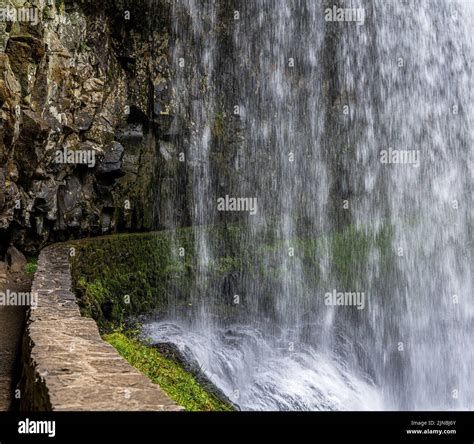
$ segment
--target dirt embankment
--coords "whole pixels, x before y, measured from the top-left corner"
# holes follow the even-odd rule
[[[10,306],[0,305],[0,411],[7,411],[13,408],[15,404],[15,391],[18,380],[20,349],[21,341],[23,333],[26,308],[21,306]],[[5,293],[9,290],[10,293],[17,293],[30,292],[31,286],[31,277],[23,273],[8,274],[0,272],[0,292]]]

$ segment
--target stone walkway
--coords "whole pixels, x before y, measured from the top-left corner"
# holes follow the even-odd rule
[[[25,311],[25,307],[10,307],[0,306],[0,411],[7,411],[11,409],[15,386],[18,381],[17,369],[21,342],[24,325]],[[29,277],[21,274],[9,275],[7,282],[5,282],[5,276],[0,277],[0,291],[4,292],[8,289],[12,292],[30,292],[31,282]]]
[[[45,410],[62,411],[177,411],[184,410],[168,397],[159,387],[125,361],[112,346],[103,341],[94,320],[81,317],[72,286],[67,248],[62,246],[52,246],[43,250],[39,259],[39,266],[31,290],[38,295],[38,307],[30,312],[25,333],[23,357],[26,363],[22,380],[23,391],[20,409],[28,411],[41,411]]]

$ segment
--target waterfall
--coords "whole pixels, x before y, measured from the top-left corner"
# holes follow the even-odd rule
[[[175,2],[175,111],[189,123],[190,132],[180,139],[180,151],[186,152],[197,272],[192,290],[192,314],[185,320],[172,311],[168,319],[148,323],[143,331],[157,342],[174,342],[243,410],[450,410],[474,408],[474,389],[470,383],[470,369],[474,368],[471,268],[471,228],[473,86],[472,79],[474,4],[468,0],[432,1],[398,0],[334,1],[294,0],[218,1],[180,0]],[[223,278],[211,275],[213,264],[228,253],[249,258],[251,266]],[[256,199],[256,214],[218,210],[217,202],[225,197]],[[210,227],[226,227],[219,243]]]

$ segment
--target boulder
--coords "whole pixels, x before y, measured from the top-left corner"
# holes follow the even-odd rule
[[[94,111],[96,110],[85,109],[81,109],[75,113],[75,120],[74,122],[76,127],[81,131],[86,131],[90,129],[94,121]]]
[[[27,264],[27,261],[24,255],[17,249],[12,245],[7,252],[7,259],[8,265],[10,272],[15,273],[20,273],[24,271]]]
[[[103,159],[98,166],[96,170],[96,175],[108,175],[116,177],[120,177],[124,174],[122,170],[122,164],[124,153],[124,147],[119,143],[114,141],[110,145],[107,150]]]

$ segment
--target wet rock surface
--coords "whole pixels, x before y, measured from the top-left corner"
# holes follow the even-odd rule
[[[101,2],[67,0],[63,2],[32,2],[41,20],[36,25],[26,22],[7,23],[0,30],[0,175],[0,259],[4,256],[10,243],[26,254],[35,253],[48,243],[66,239],[124,231],[141,231],[156,228],[160,221],[154,207],[159,189],[158,183],[159,143],[171,124],[169,113],[169,49],[170,5],[166,0],[150,1],[107,1]],[[76,161],[81,153],[94,155],[94,163],[85,164],[58,160],[58,152],[73,153]],[[12,6],[22,6],[24,2],[16,0]]]

